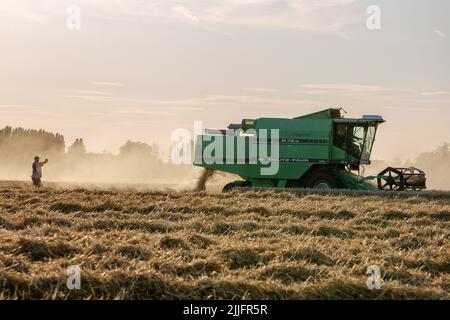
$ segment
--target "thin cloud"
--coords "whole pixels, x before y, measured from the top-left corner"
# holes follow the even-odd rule
[[[195,106],[190,107],[186,106],[187,107],[174,107],[170,108],[171,110],[180,111],[200,111],[204,110],[204,108],[198,107],[193,107]]]
[[[15,109],[13,110],[22,109],[38,109],[43,107],[31,105],[15,104],[0,104],[0,109]]]
[[[423,92],[416,90],[407,88],[391,87],[386,87],[378,85],[371,85],[349,84],[303,84],[300,90],[293,91],[297,93],[314,95],[321,94],[331,94],[347,96],[354,96],[366,94],[371,94],[378,93],[382,92],[387,94],[391,93],[412,95],[421,96],[435,96],[446,95],[450,94],[450,91],[435,91]],[[392,98],[385,96],[383,97],[387,98],[392,99]]]
[[[191,21],[191,22],[198,23],[200,22],[200,19],[191,12],[192,11],[182,6],[177,6],[172,9],[181,16]]]
[[[10,17],[15,18],[24,19],[41,24],[46,23],[51,19],[51,15],[42,12],[34,7],[33,6],[21,3],[17,3],[13,1],[9,0],[2,0],[2,3],[0,5],[0,14],[3,13]]]
[[[387,90],[381,86],[373,85],[346,84],[306,84],[301,86],[302,89],[296,91],[297,93],[318,94],[350,94],[366,92],[378,92]]]
[[[75,89],[64,89],[63,92],[79,95],[98,95],[105,96],[113,94],[110,92],[94,90]]]
[[[172,117],[177,115],[176,113],[162,110],[152,110],[146,109],[140,108],[142,109],[132,108],[120,108],[122,109],[118,109],[112,110],[112,113],[122,114],[131,115],[151,115],[164,116],[168,116]]]
[[[40,115],[53,116],[57,117],[61,116],[61,113],[49,111],[41,107],[29,105],[0,105],[0,114],[1,112],[3,118],[7,117],[9,118],[14,117],[18,115],[22,118],[26,115]]]
[[[113,102],[118,99],[117,98],[113,96],[98,95],[82,95],[70,94],[72,95],[68,95],[64,96],[67,98],[71,98],[84,100],[94,102]]]
[[[450,91],[435,91],[433,92],[422,92],[421,95],[430,96],[446,95],[450,94]]]
[[[242,88],[243,91],[257,92],[262,93],[276,93],[280,91],[279,89],[261,88],[253,87],[249,87],[251,88]]]
[[[72,94],[65,97],[79,99],[96,102],[137,104],[154,105],[168,105],[172,107],[181,107],[198,108],[218,106],[271,106],[275,107],[280,106],[319,105],[324,104],[320,101],[314,100],[290,99],[280,99],[257,96],[241,95],[206,95],[198,97],[191,97],[179,99],[159,99],[137,98],[102,95],[88,94]]]
[[[111,82],[95,81],[91,83],[96,86],[103,86],[118,87],[122,87],[125,85],[121,83]]]
[[[442,38],[447,39],[447,35],[437,27],[434,27],[433,30],[434,33],[438,36]]]
[[[225,24],[297,28],[309,31],[319,32],[328,31],[340,33],[343,27],[361,22],[365,15],[351,5],[358,0],[325,0],[321,1],[309,0],[225,0],[217,1],[189,0],[183,1],[181,5],[179,0],[147,1],[123,0],[118,1],[104,0],[78,0],[77,4],[89,11],[92,16],[98,18],[123,20],[127,19],[144,22],[156,18],[168,19],[173,21],[209,24],[207,30],[222,33],[209,25],[214,24]],[[44,21],[48,18],[54,17],[61,13],[64,4],[59,0],[47,0],[44,12],[41,6],[32,3],[18,4],[12,1],[8,1],[8,8],[15,11],[17,15],[21,15],[37,21]]]
[[[422,111],[420,112],[427,111],[440,111],[440,108],[432,107],[412,107],[390,106],[383,106],[380,108],[385,109],[396,110],[415,111]]]

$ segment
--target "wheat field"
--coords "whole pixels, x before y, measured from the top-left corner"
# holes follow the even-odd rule
[[[450,193],[424,192],[419,194],[334,192],[319,193],[307,190],[296,192],[266,192],[237,191],[227,194],[184,191],[159,191],[104,189],[52,186],[36,190],[24,182],[0,182],[0,298],[6,299],[450,299]],[[80,265],[82,285],[78,291],[66,288],[67,269],[71,265]],[[381,289],[371,291],[367,286],[367,267],[378,265],[381,271]]]

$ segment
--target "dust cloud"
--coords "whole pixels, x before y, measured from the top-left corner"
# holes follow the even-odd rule
[[[67,148],[62,135],[39,130],[6,127],[0,130],[0,180],[30,180],[32,160],[37,154],[43,160],[48,157],[49,161],[43,168],[43,182],[50,181],[68,183],[146,184],[155,188],[168,187],[178,189],[205,190],[206,185],[218,185],[225,181],[236,180],[238,177],[199,168],[192,165],[175,165],[168,161],[163,161],[156,146],[151,146],[141,142],[135,142],[129,141],[122,146],[118,154],[87,152],[82,139],[78,139]],[[362,173],[366,175],[376,174],[387,166],[400,167],[417,167],[426,173],[428,190],[450,190],[450,143],[445,143],[431,151],[421,152],[413,160],[400,159],[390,162],[375,160]]]
[[[433,150],[419,153],[417,157],[412,160],[408,159],[404,160],[400,159],[396,159],[393,161],[388,162],[381,160],[372,161],[372,164],[366,168],[365,175],[375,175],[388,166],[393,167],[400,167],[404,168],[415,167],[425,172],[427,181],[427,189],[432,190],[450,190],[450,143],[445,143]]]
[[[202,191],[206,190],[206,184],[209,179],[214,175],[214,170],[210,169],[204,168],[199,176],[198,176],[195,187],[194,191]]]
[[[66,149],[63,135],[50,133],[43,130],[28,130],[20,128],[14,129],[7,127],[0,130],[0,153],[2,164],[0,168],[0,180],[31,180],[31,168],[34,156],[39,156],[42,162],[46,157],[50,161],[42,168],[43,174],[43,182],[48,181],[68,183],[82,183],[129,184],[133,183],[154,185],[156,187],[172,187],[178,189],[192,189],[195,184],[195,180],[200,170],[190,165],[176,165],[162,160],[157,147],[140,142],[127,141],[120,149],[119,154],[101,153],[95,153],[87,152],[82,139],[77,139]]]

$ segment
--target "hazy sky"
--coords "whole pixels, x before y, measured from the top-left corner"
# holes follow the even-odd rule
[[[364,114],[381,114],[387,121],[380,129],[374,149],[374,158],[412,157],[450,139],[450,0],[387,0],[383,1],[331,0],[173,0],[151,1],[123,0],[1,0],[0,8],[0,128],[8,125],[44,129],[64,134],[69,145],[76,137],[84,137],[89,151],[116,151],[128,138],[168,146],[172,130],[182,127],[192,129],[194,120],[203,120],[206,127],[224,127],[245,117],[294,117],[329,107],[343,107],[350,116],[358,117]],[[381,30],[370,30],[366,27],[367,7],[377,5],[381,10]],[[81,30],[70,30],[67,26],[69,5],[77,5],[81,10]]]

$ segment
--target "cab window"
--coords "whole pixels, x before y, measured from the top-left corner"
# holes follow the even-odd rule
[[[334,142],[335,146],[340,148],[346,151],[354,157],[359,159],[363,150],[364,144],[365,132],[366,128],[362,126],[357,126],[345,124],[336,124],[334,132]]]

